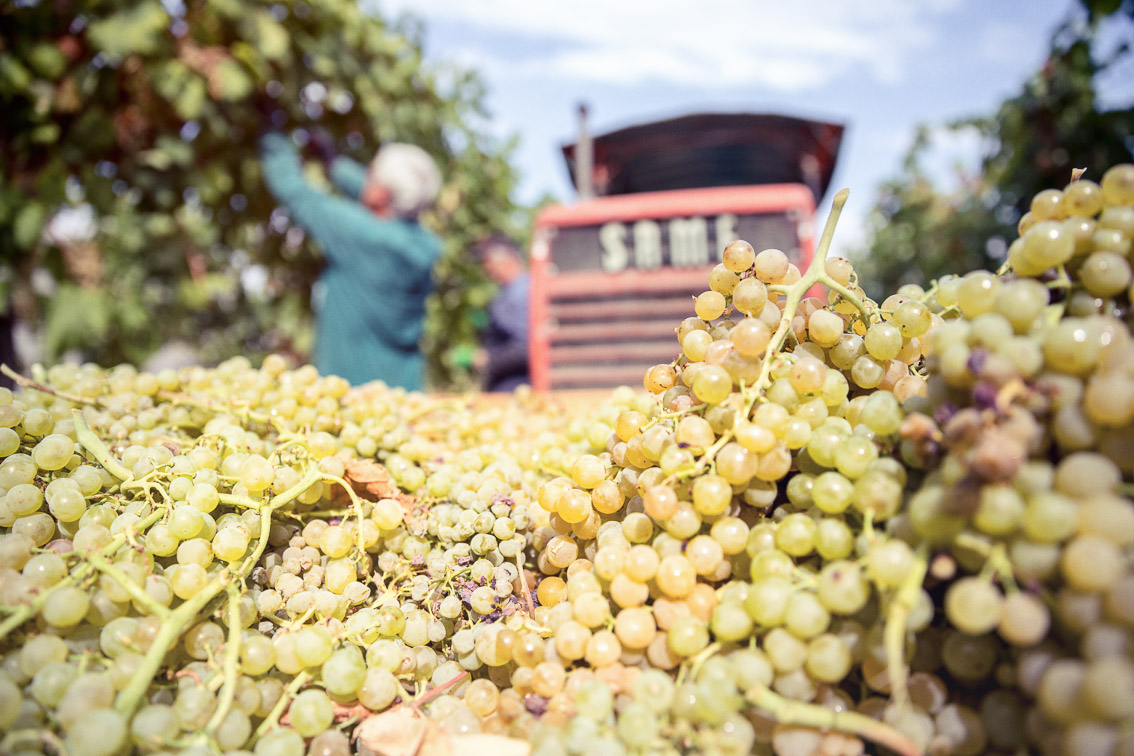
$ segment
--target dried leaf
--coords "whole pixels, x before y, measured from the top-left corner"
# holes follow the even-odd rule
[[[488,754],[495,756],[530,756],[531,748],[526,741],[497,735],[483,734],[453,735],[412,707],[403,705],[395,707],[381,714],[364,719],[355,729],[354,735],[359,745],[359,752],[365,756],[477,756]]]
[[[465,753],[472,753],[467,751],[457,751],[454,736],[442,728],[434,720],[428,720],[428,726],[425,734],[416,756],[454,756]]]
[[[424,718],[420,713],[408,706],[396,706],[381,714],[367,718],[355,728],[354,735],[361,747],[378,756],[416,756],[431,724],[437,726]]]
[[[412,510],[414,499],[400,491],[388,470],[384,466],[372,459],[356,459],[344,461],[344,478],[359,497],[371,501],[387,498],[398,500],[408,512]],[[336,499],[340,504],[350,500],[344,491],[336,489],[335,493]]]
[[[467,754],[472,755],[491,754],[495,756],[531,756],[531,747],[528,742],[520,739],[490,734],[470,734],[453,737],[455,743],[454,754],[461,756]]]

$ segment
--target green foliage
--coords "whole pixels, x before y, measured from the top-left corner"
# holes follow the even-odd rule
[[[487,136],[482,84],[472,72],[423,66],[419,28],[407,19],[393,25],[350,0],[187,0],[182,9],[153,0],[81,0],[63,5],[44,2],[0,5],[0,278],[7,287],[7,304],[40,327],[49,360],[69,348],[100,364],[140,361],[172,339],[194,343],[204,361],[214,363],[241,352],[255,359],[269,351],[289,352],[304,360],[310,347],[309,291],[321,265],[318,252],[280,217],[261,180],[255,147],[263,116],[256,105],[266,94],[275,102],[275,125],[298,133],[317,124],[337,137],[340,151],[366,162],[383,141],[408,141],[433,153],[447,179],[438,209],[425,220],[445,239],[445,255],[437,269],[438,293],[430,305],[426,331],[431,383],[438,387],[467,385],[473,377],[449,356],[463,353],[476,339],[470,316],[493,292],[463,253],[474,240],[493,231],[516,231],[524,221],[511,200],[515,177],[508,161],[514,145]],[[94,209],[94,239],[67,240],[40,233],[59,209],[84,204]],[[55,282],[35,289],[30,286],[32,275]]]
[[[883,184],[871,215],[869,248],[856,256],[856,265],[867,293],[893,291],[904,284],[924,284],[952,271],[997,267],[1003,263],[1008,244],[1016,235],[1016,226],[1034,195],[1046,188],[1066,186],[1074,168],[1087,168],[1085,176],[1097,181],[1108,166],[1130,161],[1134,150],[1134,107],[1102,113],[1097,105],[1095,82],[1100,73],[1130,56],[1128,48],[1120,48],[1110,60],[1097,60],[1092,53],[1096,27],[1069,22],[1053,35],[1049,59],[1016,96],[1005,101],[993,115],[947,124],[945,131],[977,130],[987,148],[977,176],[962,176],[957,188],[943,191],[926,172],[925,159],[933,145],[929,130],[923,127],[906,158],[902,174]],[[1092,13],[1102,13],[1105,3],[1093,2]]]

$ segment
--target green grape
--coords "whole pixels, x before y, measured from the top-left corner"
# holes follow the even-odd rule
[[[173,708],[183,729],[197,729],[203,727],[208,721],[216,707],[216,698],[210,691],[198,684],[191,687],[185,687],[179,690],[174,701]]]
[[[9,488],[4,500],[11,513],[17,517],[24,517],[39,511],[43,501],[43,492],[39,487],[30,483],[17,483]]]
[[[954,582],[946,591],[944,607],[947,619],[958,629],[970,635],[981,635],[990,631],[999,625],[1003,609],[1003,595],[989,582],[976,577],[967,577]]]
[[[1113,166],[1105,172],[1100,182],[1102,197],[1105,204],[1111,206],[1122,206],[1134,203],[1134,164],[1125,163]]]
[[[145,545],[150,552],[157,556],[169,556],[175,554],[178,544],[178,539],[171,531],[168,525],[161,523],[157,523],[146,532]]]
[[[721,292],[711,290],[703,292],[696,297],[694,304],[694,308],[698,318],[707,321],[711,321],[720,317],[724,312],[726,304],[725,297]]]
[[[1045,603],[1035,595],[1019,591],[1006,595],[1002,608],[1001,616],[997,629],[998,634],[1008,642],[1016,646],[1024,647],[1036,645],[1046,636],[1051,624],[1051,615]]]
[[[826,560],[842,559],[850,555],[854,548],[854,534],[843,519],[826,517],[819,520],[816,533],[815,544],[816,551]]]
[[[78,521],[86,511],[88,502],[80,491],[68,488],[57,492],[50,498],[49,511],[60,523],[73,523]]]
[[[729,271],[735,273],[742,273],[751,268],[756,259],[756,255],[752,245],[743,240],[736,240],[729,243],[722,252],[722,265]]]
[[[901,348],[903,335],[898,327],[890,323],[882,322],[871,325],[864,336],[864,346],[868,355],[878,362],[896,358]]]
[[[715,365],[707,365],[698,372],[692,383],[691,388],[695,396],[700,400],[708,404],[718,404],[730,395],[732,388],[732,380],[725,369]]]
[[[70,461],[74,453],[75,443],[70,437],[60,434],[53,433],[43,437],[32,450],[32,458],[41,470],[53,471],[61,469]]]
[[[858,564],[845,560],[833,560],[825,565],[820,572],[817,587],[817,595],[824,606],[833,614],[852,615],[864,606],[870,595],[869,587]]]
[[[813,593],[804,591],[796,591],[790,595],[784,615],[784,627],[796,637],[807,640],[825,632],[829,628],[832,616]]]
[[[203,590],[209,579],[206,570],[199,564],[191,563],[178,566],[169,581],[173,594],[179,598],[187,599]]]
[[[698,477],[694,480],[692,493],[693,505],[697,512],[703,515],[718,515],[724,513],[732,499],[732,490],[730,485],[723,477],[713,474],[707,474]]]
[[[812,485],[811,494],[812,500],[817,508],[828,514],[838,514],[846,510],[850,505],[853,497],[854,483],[837,471],[828,471],[817,476]],[[840,444],[844,436],[840,436],[835,442]]]
[[[787,516],[777,524],[775,540],[776,547],[785,553],[797,557],[805,556],[813,551],[817,526],[815,521],[805,514],[795,513]]]
[[[168,705],[152,704],[142,707],[132,718],[130,727],[133,741],[136,745],[153,750],[158,750],[165,744],[175,739],[180,733],[180,727],[176,714]]]
[[[726,296],[732,293],[740,279],[738,275],[722,263],[715,266],[710,274],[709,282],[710,288],[714,291]]]
[[[21,423],[25,432],[30,435],[36,437],[42,437],[48,434],[54,426],[54,418],[46,410],[39,408],[33,408],[25,411]]]
[[[880,385],[885,375],[885,366],[868,355],[863,355],[854,360],[851,370],[851,377],[857,386],[866,389],[871,389]]]
[[[224,528],[218,528],[211,542],[213,552],[216,557],[227,562],[235,562],[244,556],[251,540],[250,530],[242,524],[238,523]]]
[[[1063,551],[1060,562],[1061,572],[1070,586],[1078,590],[1089,592],[1096,592],[1108,589],[1119,579],[1124,570],[1124,558],[1120,548],[1107,538],[1091,534],[1084,534],[1076,537],[1067,543]]]
[[[253,748],[254,756],[305,756],[305,746],[302,735],[290,728],[282,727],[270,731],[258,738]]]
[[[639,748],[648,746],[659,734],[659,723],[656,714],[644,703],[632,701],[619,711],[617,727],[619,736],[625,744],[631,748]]]
[[[844,337],[845,321],[835,313],[828,310],[816,310],[807,321],[808,335],[812,342],[824,348],[837,348]]]
[[[80,588],[72,586],[68,586],[52,592],[43,605],[41,612],[44,620],[54,627],[66,628],[75,626],[84,618],[90,606],[90,600],[88,594]]]
[[[326,730],[333,723],[334,713],[332,705],[326,693],[316,688],[310,688],[299,693],[292,701],[288,711],[290,716],[291,724],[299,734],[305,737],[312,737]]]
[[[684,354],[691,362],[696,363],[700,362],[705,359],[706,354],[709,347],[713,342],[713,338],[708,332],[699,330],[691,330],[681,341],[682,347]]]
[[[856,510],[863,514],[870,513],[876,521],[884,520],[894,515],[902,504],[903,484],[887,473],[874,469],[872,465],[854,482],[852,502]]]
[[[69,753],[78,756],[112,756],[125,746],[128,740],[128,723],[123,715],[111,708],[102,708],[88,711],[79,716],[71,725],[64,741]]]
[[[897,431],[903,418],[903,414],[899,403],[895,396],[888,392],[875,392],[868,397],[859,416],[860,421],[868,427],[871,431],[880,436],[890,435]]]
[[[247,742],[252,733],[252,723],[248,714],[241,710],[233,708],[224,717],[217,728],[215,736],[218,744],[227,751],[235,750]]]
[[[765,249],[756,255],[753,270],[759,279],[767,283],[779,283],[788,275],[790,263],[786,255],[778,249]]]
[[[850,671],[853,663],[851,652],[839,637],[833,634],[825,633],[812,639],[807,646],[807,658],[805,664],[806,671],[813,678],[821,682],[836,683],[844,679]]]
[[[65,729],[71,729],[84,714],[93,710],[109,709],[113,706],[115,695],[115,688],[109,675],[101,672],[86,672],[74,680],[56,706],[55,715]]]
[[[1098,337],[1097,324],[1093,319],[1065,318],[1047,333],[1043,349],[1046,363],[1052,370],[1073,375],[1081,375],[1093,367],[1097,361],[1101,345]]]
[[[20,436],[10,427],[0,425],[0,457],[7,457],[12,454],[17,452],[20,446]]]
[[[956,304],[965,318],[972,318],[992,310],[997,295],[1002,285],[999,279],[992,274],[982,271],[975,271],[962,277],[956,293]]]
[[[742,603],[734,601],[724,601],[716,606],[713,611],[710,623],[710,628],[714,636],[722,641],[739,641],[748,637],[752,629],[752,620]]]
[[[383,668],[370,666],[367,670],[362,684],[357,693],[359,702],[372,711],[381,711],[388,707],[402,691],[400,684],[391,672]]]
[[[219,494],[215,486],[209,483],[198,482],[192,487],[186,497],[186,502],[204,513],[209,513],[214,510],[219,502]]]
[[[868,439],[855,436],[851,436],[844,440],[836,452],[835,457],[836,467],[839,473],[849,479],[854,480],[864,475],[869,467],[878,457],[878,450],[874,443]]]
[[[785,621],[789,601],[795,590],[791,583],[785,577],[774,575],[758,577],[754,576],[745,601],[745,607],[752,619],[760,625],[769,627],[781,624]]]
[[[182,505],[174,508],[171,512],[168,525],[171,535],[181,541],[196,537],[200,532],[204,524],[204,520],[201,511],[195,507],[188,505]]]
[[[900,584],[912,568],[914,563],[914,554],[909,545],[903,541],[896,539],[889,539],[874,546],[867,555],[866,567],[868,576],[879,586],[885,588],[895,588]]]
[[[900,304],[893,314],[892,321],[899,329],[903,338],[908,339],[922,336],[929,328],[931,324],[931,314],[928,308],[921,302],[914,300],[910,300]]]
[[[602,722],[612,715],[614,699],[611,690],[605,683],[595,680],[583,684],[575,693],[575,704],[576,710],[581,716],[597,722]]]

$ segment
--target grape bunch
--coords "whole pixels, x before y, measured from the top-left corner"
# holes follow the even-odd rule
[[[407,393],[377,384],[358,389],[277,357],[150,374],[127,367],[57,366],[17,379],[20,392],[0,391],[0,752],[14,754],[252,756],[409,756],[494,749],[540,756],[694,754],[802,756],[1040,754],[1134,755],[1134,342],[1131,331],[1134,165],[1036,195],[1002,271],[976,271],[899,291],[879,303],[866,298],[850,261],[827,255],[845,194],[840,192],[811,264],[801,271],[780,251],[731,242],[676,332],[675,359],[645,373],[642,392],[624,387],[586,408],[520,390],[506,402]]]

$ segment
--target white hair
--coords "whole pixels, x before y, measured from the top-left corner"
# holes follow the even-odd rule
[[[369,166],[368,173],[369,180],[389,190],[391,197],[391,207],[398,218],[413,218],[432,205],[440,190],[442,182],[440,171],[431,156],[424,150],[414,145],[403,143],[389,143],[381,147]]]

